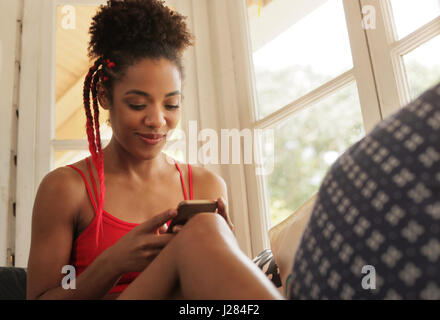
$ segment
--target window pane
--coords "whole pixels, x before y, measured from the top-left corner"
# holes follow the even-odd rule
[[[312,196],[318,189],[325,174],[334,161],[350,146],[359,140],[364,134],[360,105],[356,85],[353,83],[321,101],[317,104],[295,114],[276,128],[274,142],[275,166],[272,174],[266,177],[266,184],[270,195],[271,217],[271,224],[275,225],[284,219]]]
[[[258,115],[259,119],[281,108],[314,89],[352,68],[352,59],[342,0],[321,0],[317,1],[303,0],[296,1],[286,0],[272,0],[262,7],[258,15],[258,6],[249,1],[249,7],[248,11],[253,51],[253,59],[256,78],[256,86],[258,101]]]
[[[440,62],[439,58],[440,48],[440,36],[437,37],[408,54],[403,57],[408,79],[412,99],[416,98],[423,92],[440,81]]]
[[[89,39],[88,31],[92,20],[92,16],[96,13],[97,7],[91,6],[83,6],[59,5],[57,9],[56,46],[56,78],[55,99],[56,103],[55,110],[55,139],[67,140],[72,139],[76,140],[87,139],[85,127],[86,120],[83,102],[83,87],[84,79],[89,67],[90,63],[88,59],[87,50]],[[111,128],[107,127],[108,112],[100,108],[100,123],[102,127],[102,139],[108,139],[111,137]]]
[[[440,0],[424,0],[420,1],[414,0],[391,0],[391,4],[398,37],[399,40],[440,15]]]

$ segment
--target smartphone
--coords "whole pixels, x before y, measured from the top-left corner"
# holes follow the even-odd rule
[[[190,218],[199,213],[206,212],[215,212],[217,208],[217,201],[203,200],[187,200],[179,203],[177,211],[178,211],[177,216],[172,219],[168,228],[167,232],[172,234],[172,230],[175,225],[184,225]]]

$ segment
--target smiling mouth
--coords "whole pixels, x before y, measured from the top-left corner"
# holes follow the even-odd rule
[[[150,145],[154,145],[159,143],[160,142],[165,139],[166,135],[160,134],[148,134],[136,133],[136,134],[141,140]]]

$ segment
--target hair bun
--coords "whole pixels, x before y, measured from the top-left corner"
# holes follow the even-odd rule
[[[136,51],[141,51],[147,47],[166,47],[175,51],[179,54],[185,49],[192,44],[192,36],[187,29],[186,17],[174,11],[166,6],[163,0],[109,0],[106,5],[101,6],[94,17],[89,31],[91,38],[89,45],[89,56],[92,58],[105,57],[115,50],[129,53],[136,54]]]

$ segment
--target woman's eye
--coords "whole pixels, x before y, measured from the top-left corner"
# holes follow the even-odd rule
[[[141,105],[129,104],[130,108],[132,108],[134,110],[141,110],[145,108],[147,106],[145,105]],[[177,105],[165,105],[165,107],[166,109],[171,110],[177,109],[181,106]]]
[[[129,104],[130,108],[131,108],[135,110],[139,110],[143,109],[146,105],[139,105]]]

